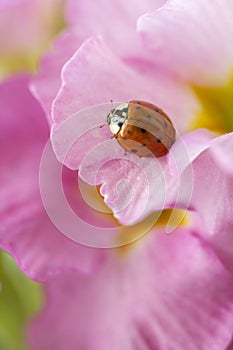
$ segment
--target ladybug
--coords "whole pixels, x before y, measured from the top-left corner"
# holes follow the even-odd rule
[[[115,109],[112,109],[107,117],[107,122],[109,125],[110,130],[119,143],[124,149],[125,151],[136,155],[140,157],[160,157],[166,155],[175,141],[176,135],[175,129],[169,117],[159,108],[151,103],[139,100],[132,100],[132,101],[118,105]]]

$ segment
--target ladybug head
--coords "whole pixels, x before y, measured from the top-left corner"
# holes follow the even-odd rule
[[[119,105],[114,109],[112,109],[107,117],[107,122],[109,125],[110,130],[114,135],[118,134],[128,117],[128,103],[123,103]]]

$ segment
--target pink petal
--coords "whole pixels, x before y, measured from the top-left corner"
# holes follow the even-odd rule
[[[209,231],[203,230],[205,224],[199,214],[200,213],[192,213],[192,222],[195,227],[198,228],[199,235],[202,239],[204,238],[212,248],[216,255],[225,267],[231,272],[233,272],[233,250],[232,252],[233,236],[232,234],[233,230],[233,225],[229,225],[227,229],[223,229],[216,233],[211,235]]]
[[[224,264],[229,270],[233,271],[233,255],[232,251],[233,237],[233,208],[232,204],[233,192],[233,182],[231,170],[232,166],[232,160],[231,143],[232,135],[228,134],[213,139],[209,143],[208,148],[197,157],[192,164],[193,178],[193,186],[192,197],[190,203],[190,207],[196,211],[201,218],[199,225],[203,231],[204,226],[205,239],[209,241],[216,253]],[[187,178],[186,174],[187,170],[184,173],[184,178]]]
[[[68,188],[65,180],[66,187],[64,189],[64,174],[62,174],[62,164],[58,163],[50,144],[47,144],[41,160],[40,169],[40,188],[42,200],[47,213],[51,221],[59,230],[59,231],[72,240],[86,246],[98,248],[112,248],[127,244],[137,239],[145,234],[153,225],[155,221],[153,217],[148,219],[147,221],[136,227],[137,235],[124,234],[126,232],[112,217],[112,213],[104,204],[97,191],[95,192],[92,186],[92,193],[90,193],[90,186],[78,179],[74,172],[69,171],[67,175],[74,174]],[[93,260],[95,255],[101,256],[98,250],[94,250],[93,255]],[[133,226],[128,228],[132,233],[135,227]],[[121,241],[118,237],[122,237]],[[88,255],[85,251],[88,260]]]
[[[86,41],[66,64],[63,69],[62,76],[62,86],[53,104],[53,118],[55,123],[59,124],[75,113],[83,109],[97,104],[110,103],[110,100],[117,101],[127,101],[138,98],[139,99],[149,101],[163,108],[172,119],[178,128],[182,130],[187,126],[194,110],[197,110],[198,106],[189,88],[174,81],[165,74],[156,70],[151,70],[151,74],[143,75],[118,59],[109,49],[100,37],[93,37]],[[106,116],[102,115],[102,125],[106,120]],[[148,66],[144,61],[144,67]]]
[[[69,0],[67,6],[67,19],[70,24],[74,26],[79,38],[83,41],[93,35],[101,35],[109,47],[121,57],[125,57],[129,55],[138,55],[140,51],[142,52],[141,44],[136,31],[136,22],[139,16],[147,12],[150,12],[161,6],[166,0],[146,0],[142,2],[141,0],[131,1],[116,0],[111,1],[103,0],[96,2],[90,0],[84,1]]]
[[[211,142],[211,146],[210,150],[214,158],[216,163],[225,171],[230,175],[233,175],[233,164],[232,160],[233,152],[233,133],[229,133],[216,138]]]
[[[226,231],[218,232],[220,233],[211,237],[206,237],[209,238],[209,241],[218,257],[226,267],[228,269],[232,272],[233,272],[233,254],[232,250],[233,240],[233,225],[231,225]]]
[[[61,84],[61,70],[64,64],[73,54],[79,46],[81,42],[80,41],[75,33],[67,30],[60,35],[53,43],[53,46],[50,51],[46,53],[40,62],[40,73],[31,80],[30,89],[35,97],[38,99],[45,111],[50,125],[52,122],[51,117],[51,113],[52,103],[57,94]]]
[[[109,140],[102,143],[91,150],[82,161],[79,174],[82,179],[92,185],[97,185],[102,184],[100,192],[104,196],[106,204],[111,208],[115,216],[121,223],[129,225],[143,219],[154,211],[156,211],[171,207],[178,207],[188,210],[192,194],[193,180],[193,175],[190,171],[189,166],[199,154],[209,147],[209,141],[212,135],[204,130],[197,130],[181,137],[175,142],[168,155],[159,159],[138,158],[132,155],[124,155],[124,151],[115,140]],[[186,168],[185,176],[183,179],[182,174]]]
[[[119,30],[115,31],[110,31],[106,21],[108,19],[112,27],[112,22],[115,15],[112,18],[112,13],[119,9],[119,3],[107,2],[102,6],[108,6],[109,14],[106,18],[106,11],[98,11],[101,7],[99,2],[97,8],[94,3],[72,1],[68,1],[67,7],[68,19],[72,24],[73,28],[65,31],[55,40],[53,47],[43,58],[40,65],[40,73],[32,81],[31,90],[35,96],[40,102],[45,110],[50,123],[51,123],[51,104],[57,93],[61,83],[60,73],[62,67],[65,63],[73,54],[77,50],[81,43],[91,35],[102,34],[104,38],[110,47],[119,53],[123,53],[124,59],[129,63],[131,67],[135,67],[144,73],[149,70],[149,77],[151,74],[151,69],[156,70],[152,67],[152,62],[148,62],[147,58],[142,55],[142,49],[140,45],[136,31],[136,20],[138,16],[147,11],[154,9],[164,3],[164,0],[156,0],[156,4],[151,0],[147,0],[147,4],[139,2],[127,8],[128,3],[121,7],[125,15],[118,17],[118,26],[120,17],[122,28],[128,27],[123,36],[119,37]],[[160,76],[162,72],[155,72],[155,79],[158,79],[158,75]],[[172,82],[165,82],[168,90]],[[129,39],[133,35],[130,41],[132,45],[128,45]],[[137,48],[135,43],[133,44],[132,40],[137,41]],[[97,21],[99,27],[94,26]],[[121,45],[125,46],[124,51]],[[135,56],[137,49],[137,58]],[[106,19],[103,21],[102,16]],[[189,98],[193,100],[193,96]]]
[[[201,216],[205,224],[209,234],[215,234],[223,232],[233,225],[233,208],[232,204],[233,192],[233,183],[232,176],[230,176],[219,167],[212,155],[211,144],[215,145],[215,139],[210,144],[210,148],[201,154],[192,164],[194,180],[193,187],[193,193],[191,202],[194,209],[196,209]]]
[[[189,1],[177,0],[168,0],[164,6],[153,13],[142,16],[138,22],[138,28],[142,35],[146,47],[153,55],[155,62],[169,70],[183,79],[202,85],[225,82],[232,72],[233,56],[233,48],[232,44],[233,30],[233,6],[231,1],[225,0],[215,0],[211,1],[211,5],[204,0]]]
[[[27,87],[29,78],[25,77],[19,77],[5,82],[0,87],[0,107],[2,121],[0,145],[1,153],[1,165],[4,170],[1,174],[1,219],[0,246],[12,254],[20,267],[29,277],[39,280],[45,280],[63,271],[70,270],[81,270],[87,272],[96,267],[102,258],[102,252],[81,246],[68,239],[53,226],[42,205],[39,189],[39,169],[41,154],[48,137],[48,131],[44,114],[36,100],[32,97]],[[77,186],[76,174],[70,171],[65,173],[64,184],[68,192],[75,194],[76,204],[84,219],[88,214],[73,189]]]
[[[44,310],[30,327],[30,338],[34,350],[62,350],[66,348],[70,350],[82,349],[143,350],[141,349],[178,350],[184,349],[191,350],[224,350],[231,341],[233,325],[233,284],[232,275],[225,270],[208,245],[197,239],[189,230],[178,230],[173,235],[167,236],[160,232],[149,235],[141,241],[124,255],[117,251],[109,251],[108,261],[95,275],[90,277],[78,274],[64,275],[47,284],[47,302]],[[52,323],[54,332],[49,331]]]

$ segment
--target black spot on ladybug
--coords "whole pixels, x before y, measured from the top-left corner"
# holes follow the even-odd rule
[[[147,144],[143,143],[142,142],[141,147],[146,147],[146,145]]]
[[[133,153],[137,153],[138,152],[137,149],[131,149],[132,154]]]
[[[161,139],[157,138],[157,143],[161,143]]]
[[[153,109],[157,112],[159,112],[159,109],[157,108]]]
[[[114,116],[115,115],[121,116],[122,114],[122,110],[115,110],[114,112]]]
[[[141,132],[144,133],[146,133],[146,130],[142,128],[141,127]]]
[[[124,108],[122,109],[117,109],[114,111],[114,115],[116,115],[121,116],[125,114],[123,113],[127,114],[128,112],[128,108]]]
[[[148,114],[147,116],[146,114],[146,118],[149,120],[153,119],[152,118],[152,116]]]
[[[127,133],[128,134],[129,134],[130,136],[131,132],[128,128]]]

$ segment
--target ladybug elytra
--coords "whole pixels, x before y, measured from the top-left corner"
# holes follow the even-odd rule
[[[166,155],[175,141],[176,135],[175,129],[170,119],[163,111],[163,110],[148,102],[138,100],[134,100],[127,103],[123,103],[119,105],[114,109],[113,108],[107,117],[107,122],[109,125],[110,130],[121,146],[123,147],[125,151],[136,155],[140,157],[160,157]]]

